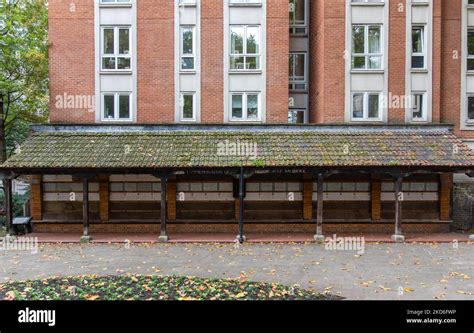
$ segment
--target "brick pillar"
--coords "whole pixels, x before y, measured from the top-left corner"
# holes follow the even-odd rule
[[[440,220],[446,221],[451,219],[451,195],[453,187],[453,178],[452,174],[441,174],[440,177],[439,203],[440,211]]]
[[[168,182],[167,189],[167,206],[168,220],[176,220],[177,212],[176,204],[177,186],[176,180],[172,179],[171,178]]]
[[[30,180],[31,186],[30,200],[31,214],[32,218],[36,221],[42,221],[42,200],[43,202],[42,193],[42,176],[31,176]]]
[[[311,220],[313,216],[313,190],[314,192],[313,185],[313,179],[311,178],[305,178],[303,182],[303,216],[304,220]]]
[[[100,175],[99,180],[99,203],[100,221],[105,222],[109,220],[109,201],[110,196],[109,191],[109,175]]]
[[[372,176],[371,185],[371,217],[373,221],[377,221],[381,220],[381,180],[379,175],[374,175]]]

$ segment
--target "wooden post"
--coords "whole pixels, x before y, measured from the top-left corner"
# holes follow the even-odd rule
[[[374,175],[372,176],[371,185],[371,217],[373,221],[377,221],[381,220],[381,182],[380,175]]]
[[[245,191],[244,186],[245,182],[244,175],[244,171],[243,166],[240,171],[239,182],[239,233],[237,237],[237,240],[241,243],[245,242],[244,229],[244,220],[243,222],[244,214],[244,201]]]
[[[176,220],[177,213],[176,202],[177,184],[175,179],[170,180],[168,181],[167,192],[167,210],[168,220],[172,220],[172,221]]]
[[[440,220],[447,221],[451,219],[451,198],[453,186],[453,178],[452,174],[445,174],[440,175],[440,183],[439,198]]]
[[[304,220],[311,220],[313,216],[313,190],[314,192],[313,185],[313,181],[312,177],[308,177],[303,180],[303,216]]]
[[[404,199],[404,195],[402,191],[403,180],[403,176],[397,176],[395,187],[395,233],[392,237],[393,241],[402,243],[406,240],[402,233],[402,203]]]
[[[168,180],[166,175],[162,175],[164,176],[161,176],[161,216],[160,231],[159,242],[166,242],[168,241],[167,230],[167,180]]]
[[[9,236],[13,235],[14,231],[13,230],[12,224],[13,220],[13,210],[12,189],[12,179],[10,178],[6,178],[3,180],[5,199],[5,205],[6,227],[6,234]]]
[[[86,243],[90,242],[91,238],[89,232],[89,180],[87,176],[84,176],[83,179],[83,235],[80,239],[81,243]]]
[[[323,188],[324,182],[323,184],[324,175],[321,173],[318,174],[317,183],[317,221],[316,234],[314,238],[317,243],[323,243],[324,241],[323,228],[323,209],[324,193]]]
[[[42,203],[43,199],[42,182],[42,176],[30,176],[30,184],[31,188],[30,193],[30,199],[31,215],[34,221],[42,221]]]
[[[109,175],[100,175],[99,180],[99,203],[100,221],[105,222],[109,220],[109,203],[110,199],[109,188]]]

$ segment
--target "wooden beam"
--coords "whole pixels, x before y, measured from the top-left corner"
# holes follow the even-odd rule
[[[323,210],[324,204],[323,206],[324,198],[324,189],[323,191],[324,181],[323,183],[324,175],[320,172],[317,177],[317,219],[316,234],[314,238],[317,243],[323,243],[324,241],[323,228]]]
[[[403,176],[399,175],[401,176],[397,176],[395,186],[395,233],[392,237],[392,240],[396,242],[404,242],[405,238],[402,233],[402,203],[404,199],[404,194],[402,191],[403,180]]]
[[[380,175],[373,175],[371,181],[371,217],[373,221],[380,221],[381,219],[381,180]]]
[[[303,181],[303,219],[306,220],[312,220],[313,216],[313,181],[312,177],[306,177]]]
[[[34,175],[30,177],[30,201],[31,215],[34,221],[42,221],[42,212],[43,194],[42,175]]]
[[[161,207],[160,232],[159,241],[162,242],[167,242],[168,240],[167,229],[167,186],[168,176],[164,175],[160,177],[161,179]]]
[[[447,221],[451,219],[451,210],[452,204],[451,200],[453,185],[453,175],[446,173],[440,175],[439,203],[440,215],[440,220]]]
[[[100,220],[103,222],[107,222],[109,219],[109,210],[110,212],[109,205],[110,200],[109,179],[109,175],[100,175],[99,178],[99,204]]]
[[[241,168],[239,178],[239,233],[237,239],[241,244],[245,241],[244,230],[244,220],[243,222],[244,214],[244,207],[245,187],[245,183],[244,170],[245,169]]]
[[[89,232],[89,180],[87,176],[86,176],[82,178],[83,186],[83,208],[83,236],[81,237],[81,241],[82,243],[86,243],[90,241],[91,239]]]
[[[176,220],[177,216],[176,196],[177,192],[177,184],[176,179],[171,179],[168,181],[167,192],[167,208],[168,220],[172,220],[172,221]]]
[[[13,209],[12,188],[12,179],[8,178],[3,180],[4,189],[5,201],[4,199],[5,205],[5,212],[6,222],[5,220],[6,228],[6,234],[8,235],[12,235],[13,233]]]

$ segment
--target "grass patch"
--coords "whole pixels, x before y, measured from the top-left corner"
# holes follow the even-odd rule
[[[137,275],[103,276],[90,275],[73,277],[55,278],[0,284],[0,300],[323,300],[329,298],[323,295],[297,287],[289,287],[273,283],[251,282],[227,279],[207,279],[194,277],[172,276],[147,276]]]

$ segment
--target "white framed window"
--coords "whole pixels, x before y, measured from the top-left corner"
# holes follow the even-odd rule
[[[116,27],[102,27],[101,32],[101,71],[131,71],[131,31],[130,27],[114,26]]]
[[[260,26],[252,25],[232,25],[230,28],[230,70],[235,71],[256,70],[260,70]]]
[[[426,41],[425,30],[424,26],[414,26],[412,29],[412,69],[426,69]]]
[[[468,43],[467,48],[467,70],[472,72],[473,70],[474,72],[474,29],[470,29],[468,30],[467,43]]]
[[[291,52],[289,58],[289,89],[293,91],[305,91],[307,88],[307,74],[308,70],[307,59],[306,53],[302,52]]]
[[[290,30],[290,35],[306,35],[308,26],[307,21],[308,23],[308,0],[289,0],[289,8]]]
[[[101,119],[104,121],[132,121],[132,102],[131,93],[119,92],[105,92],[101,94]]]
[[[427,94],[424,92],[414,92],[412,95],[411,116],[411,120],[417,122],[415,121],[420,121],[422,122],[427,121]]]
[[[352,108],[351,112],[353,121],[381,121],[381,93],[375,92],[352,92]]]
[[[196,54],[195,56],[196,49],[195,44],[196,46],[195,39],[195,27],[191,26],[181,26],[180,29],[180,51],[181,63],[180,67],[182,71],[195,71]]]
[[[382,69],[383,59],[383,52],[382,47],[383,43],[382,32],[382,25],[352,25],[352,69],[359,70],[378,70]]]
[[[231,109],[230,121],[261,121],[261,108],[260,93],[253,92],[241,93],[236,93],[231,93],[230,104],[231,102]]]
[[[195,99],[196,101],[196,96],[195,92],[182,92],[180,95],[180,120],[183,121],[196,121],[196,104]]]
[[[467,111],[466,115],[467,119],[466,118],[467,122],[471,124],[474,123],[474,94],[468,94],[467,99]]]
[[[305,124],[308,122],[307,117],[307,110],[305,109],[290,109],[288,115],[288,123],[291,124]]]

